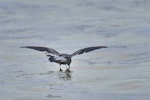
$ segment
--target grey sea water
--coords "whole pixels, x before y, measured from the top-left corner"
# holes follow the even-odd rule
[[[92,100],[150,100],[150,15],[149,11],[150,7],[150,0],[74,0],[0,0],[0,99],[3,100]],[[71,73],[59,72],[59,65],[54,63],[50,63],[44,54],[44,53],[38,51],[19,48],[26,45],[50,47],[60,52],[70,54],[81,48],[100,45],[105,45],[109,48],[98,50],[85,54],[74,57],[71,66]],[[65,70],[65,66],[61,67]]]

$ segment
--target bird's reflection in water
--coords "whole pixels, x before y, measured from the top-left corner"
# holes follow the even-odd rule
[[[62,72],[64,71],[59,71],[58,73],[59,79],[67,80],[71,80],[72,76],[72,71],[65,70],[67,71]]]

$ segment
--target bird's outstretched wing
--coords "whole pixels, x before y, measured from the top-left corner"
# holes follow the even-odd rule
[[[45,52],[46,52],[56,55],[60,55],[58,54],[60,53],[55,50],[51,48],[44,47],[32,46],[23,46],[19,48],[28,48],[40,51]]]
[[[96,46],[94,47],[89,47],[81,49],[77,51],[72,54],[71,53],[71,57],[76,56],[74,55],[79,55],[85,53],[98,49],[105,48],[107,48],[107,46]]]

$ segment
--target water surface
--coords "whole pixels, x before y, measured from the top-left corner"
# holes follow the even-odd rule
[[[51,99],[62,100],[116,100],[149,100],[150,96],[150,67],[150,41],[149,43],[150,35],[150,13],[148,13],[150,8],[150,0],[128,0],[124,1],[118,0],[75,0],[77,1],[69,0],[35,0],[27,0],[23,1],[17,0],[1,0],[0,3],[0,98],[3,100],[47,100]],[[83,55],[75,56],[71,65],[71,73],[59,72],[59,67],[57,64],[49,62],[44,53],[32,50],[19,48],[21,46],[27,46],[25,45],[44,46],[53,48],[63,53],[72,53],[79,49],[86,47],[100,45],[105,45],[110,48],[97,50]],[[63,70],[65,70],[66,66],[62,66]]]

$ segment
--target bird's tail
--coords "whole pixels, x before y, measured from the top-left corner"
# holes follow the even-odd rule
[[[50,62],[54,62],[54,56],[47,52],[45,52],[46,56],[48,57]]]
[[[54,62],[54,56],[49,56],[49,60],[50,62]]]

